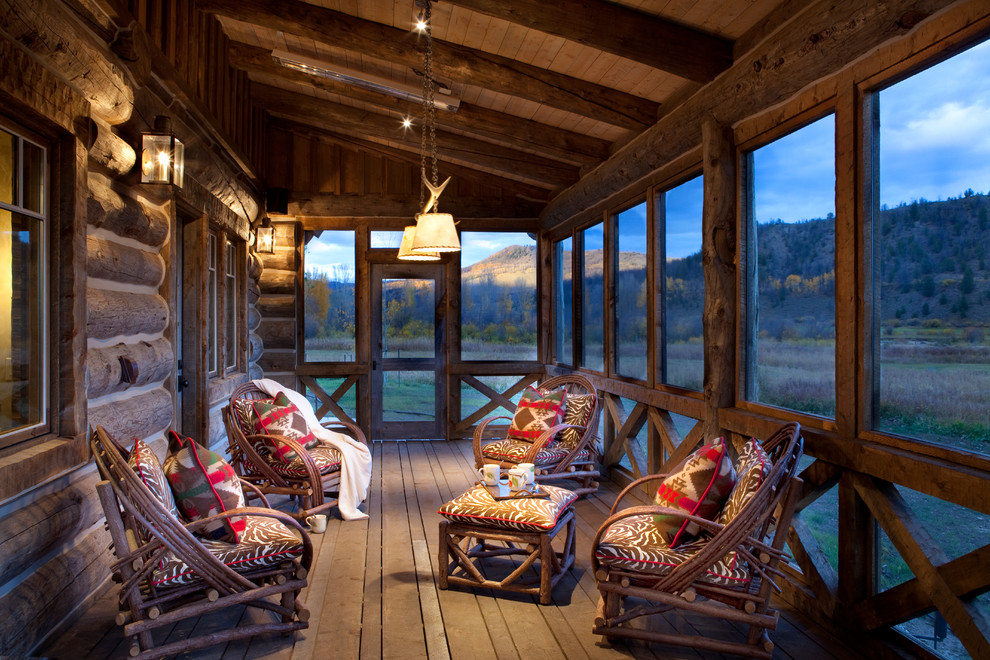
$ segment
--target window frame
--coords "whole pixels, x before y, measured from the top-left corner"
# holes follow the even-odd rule
[[[41,292],[41,300],[37,302],[41,331],[45,333],[40,342],[39,371],[42,375],[42,382],[39,389],[42,399],[41,406],[41,421],[0,434],[0,449],[13,446],[32,439],[44,437],[57,432],[57,422],[55,418],[55,403],[58,399],[58,350],[54,343],[59,335],[56,310],[52,308],[53,301],[57,301],[59,296],[52,290],[59,280],[57,273],[60,259],[53,252],[53,228],[55,224],[53,197],[53,172],[57,156],[55,144],[18,123],[0,115],[0,128],[14,136],[18,142],[16,170],[18,178],[15,194],[18,202],[24,202],[24,169],[23,144],[27,142],[41,149],[43,154],[42,183],[42,212],[37,212],[24,207],[22,203],[8,203],[0,202],[0,208],[42,222],[40,251],[41,256],[39,288]]]

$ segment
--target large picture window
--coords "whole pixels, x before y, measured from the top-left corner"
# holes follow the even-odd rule
[[[582,326],[581,367],[604,372],[604,328],[605,324],[604,303],[604,227],[602,222],[582,231],[583,255],[581,276]]]
[[[664,254],[663,339],[662,382],[695,390],[701,390],[703,386],[704,360],[703,341],[704,276],[701,258],[702,228],[703,179],[698,176],[661,194],[657,205],[660,223],[664,232]]]
[[[874,120],[879,126],[879,199],[874,200],[875,311],[874,427],[883,430],[990,455],[990,265],[985,241],[990,233],[990,115],[990,42],[986,42],[877,93],[874,97]]]
[[[573,267],[572,238],[568,237],[554,243],[554,304],[555,308],[554,331],[555,360],[559,363],[573,365],[573,280],[572,271]]]
[[[305,277],[304,284],[304,348],[305,360],[309,362],[351,362],[356,359],[355,308],[355,240],[353,231],[307,232],[304,254]]]
[[[632,377],[641,380],[646,380],[648,375],[648,299],[649,293],[647,275],[647,203],[643,202],[617,214],[615,219],[616,231],[616,260],[614,312],[616,371],[619,375]]]
[[[512,232],[463,232],[461,236],[461,360],[536,360],[537,354],[536,241],[527,234]]]
[[[834,284],[835,218],[834,115],[829,115],[748,154],[747,163],[750,233],[748,267],[750,272],[747,344],[747,399],[829,418],[835,414],[835,303]]]
[[[47,301],[47,192],[48,150],[14,131],[0,125],[0,444],[7,444],[46,430],[48,421],[48,360],[49,324],[46,317]]]

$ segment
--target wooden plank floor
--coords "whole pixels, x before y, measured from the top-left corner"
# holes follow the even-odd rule
[[[298,660],[325,658],[367,659],[388,658],[472,659],[565,658],[719,659],[719,654],[636,643],[606,646],[591,631],[598,595],[589,567],[589,545],[598,526],[606,517],[618,490],[606,482],[597,494],[577,501],[576,566],[555,586],[552,605],[541,607],[535,597],[462,588],[438,590],[435,579],[439,538],[437,509],[476,481],[469,442],[392,442],[374,444],[375,465],[371,497],[365,505],[369,520],[346,522],[332,516],[325,534],[312,536],[316,552],[310,584],[302,596],[311,612],[310,627],[291,638],[268,636],[212,647],[182,658]],[[116,614],[115,590],[109,586],[73,627],[36,653],[40,656],[61,659],[127,658],[128,647],[113,620]],[[777,659],[837,658],[851,660],[862,657],[799,615],[786,611],[774,638]],[[269,614],[243,607],[177,624],[166,635],[172,639],[247,623]],[[676,615],[654,617],[653,626],[669,629],[693,629],[709,635],[737,639],[745,634],[736,629]]]

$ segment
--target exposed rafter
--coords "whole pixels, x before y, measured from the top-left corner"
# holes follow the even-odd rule
[[[708,82],[732,64],[732,43],[716,36],[615,4],[598,0],[513,0],[509,2],[493,2],[489,0],[447,0],[452,4],[584,44],[698,82]]]
[[[438,121],[441,126],[469,133],[504,146],[539,153],[577,165],[585,166],[596,164],[610,155],[610,144],[606,141],[489,109],[473,104],[462,102],[456,113],[444,112],[438,113]],[[230,49],[231,65],[253,74],[311,86],[327,92],[337,94],[391,111],[397,111],[413,116],[418,116],[422,105],[330,79],[310,75],[282,67],[273,60],[270,50],[232,41]]]
[[[653,101],[504,57],[434,39],[435,70],[438,75],[456,82],[480,86],[497,92],[504,90],[516,96],[624,128],[640,131],[655,122],[659,106]],[[369,56],[415,68],[421,66],[421,56],[413,46],[415,42],[410,32],[296,0],[196,0],[200,9],[237,20],[302,36]]]
[[[402,149],[418,153],[420,149],[420,136],[418,131],[402,129],[398,118],[318,99],[307,95],[290,93],[280,88],[263,85],[252,85],[252,100],[273,115],[320,127],[327,130],[379,141],[384,139]],[[552,190],[568,186],[578,180],[578,169],[572,165],[445,131],[438,131],[437,139],[441,160],[452,161],[501,174],[505,178],[523,181]]]

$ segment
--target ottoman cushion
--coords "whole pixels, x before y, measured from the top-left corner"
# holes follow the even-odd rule
[[[540,484],[542,488],[550,494],[550,498],[520,498],[496,500],[483,485],[477,485],[458,497],[446,503],[439,509],[438,513],[451,521],[468,523],[478,525],[527,531],[545,532],[554,528],[561,516],[578,497],[575,493],[563,488]]]

